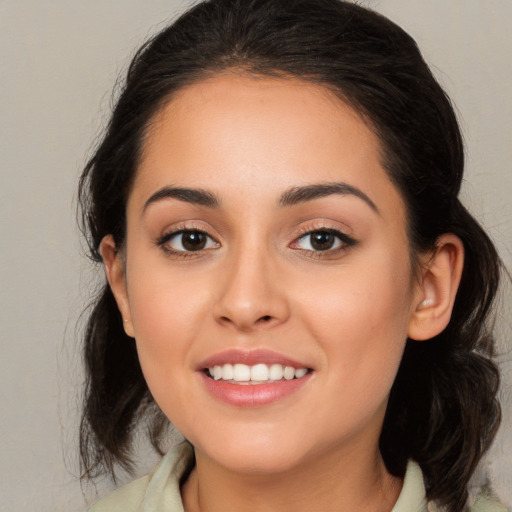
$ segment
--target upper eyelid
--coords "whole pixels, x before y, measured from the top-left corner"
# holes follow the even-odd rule
[[[216,234],[212,234],[213,229],[208,223],[205,227],[204,222],[192,220],[193,221],[185,221],[177,223],[167,227],[161,231],[162,234],[158,236],[158,239],[171,235],[175,235],[179,233],[191,231],[195,231],[203,233],[207,235],[216,240],[217,238]]]
[[[342,228],[339,221],[323,219],[317,219],[310,223],[301,225],[298,230],[291,236],[292,240],[289,246],[292,246],[302,239],[314,233],[326,231],[337,237],[341,242],[345,249],[352,247],[358,244],[359,240],[355,237],[351,228],[344,224]],[[323,254],[327,254],[331,250],[326,250]],[[340,248],[334,250],[340,250]],[[316,253],[318,251],[312,251]]]
[[[289,231],[287,237],[292,243],[302,237],[315,232],[322,231],[329,231],[335,234],[339,233],[343,238],[347,238],[356,241],[351,228],[344,224],[340,227],[341,222],[337,221],[332,221],[325,219],[319,219],[301,223],[302,225]],[[156,240],[158,242],[184,232],[195,231],[203,233],[219,244],[222,237],[209,223],[198,220],[191,220],[176,223],[163,230]]]
[[[188,228],[177,228],[170,230],[165,234],[165,233],[155,241],[155,245],[166,254],[166,255],[175,259],[190,259],[199,257],[207,251],[218,248],[220,244],[216,239],[207,232],[201,229],[186,227]],[[177,249],[170,246],[172,240],[188,232],[197,232],[205,235],[217,246],[215,247],[203,248],[193,251]]]
[[[308,230],[304,232],[295,239],[299,239],[312,234],[322,232],[327,232],[335,235],[339,235],[342,237],[351,238],[353,238],[343,231],[339,229],[334,228],[330,228],[324,227],[325,228],[320,228],[309,230]]]
[[[176,229],[173,229],[166,232],[159,237],[156,244],[160,245],[164,244],[175,237],[179,236],[181,234],[189,232],[196,232],[204,234],[212,240],[217,244],[219,244],[218,240],[213,236],[209,232],[202,229],[194,228],[180,228]]]
[[[322,232],[327,232],[336,236],[340,239],[343,243],[352,245],[358,242],[354,238],[343,231],[338,229],[332,228],[321,228],[319,229],[307,230],[302,234],[294,238],[293,243],[315,233]]]
[[[336,232],[341,234],[349,238],[353,238],[354,236],[352,232],[353,230],[348,226],[343,224],[343,228],[339,225],[342,224],[338,221],[330,221],[321,219],[323,220],[318,220],[306,225],[301,225],[297,230],[291,232],[289,236],[292,238],[296,239],[302,236],[319,231],[327,231]]]

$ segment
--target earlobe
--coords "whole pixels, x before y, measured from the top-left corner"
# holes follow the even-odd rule
[[[107,235],[102,240],[100,246],[100,251],[103,261],[107,280],[114,296],[119,310],[122,316],[124,329],[128,336],[134,337],[133,327],[131,317],[127,292],[124,266],[122,256],[117,249],[112,235]]]
[[[415,340],[426,340],[432,338],[442,332],[449,323],[462,273],[464,260],[464,249],[461,240],[453,234],[444,234],[438,238],[433,252],[429,254],[423,263],[411,315],[408,332],[408,337]]]

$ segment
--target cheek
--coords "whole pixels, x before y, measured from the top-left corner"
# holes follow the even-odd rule
[[[331,377],[342,381],[341,385],[354,388],[355,392],[374,389],[375,394],[386,393],[391,386],[397,371],[406,341],[412,294],[410,267],[407,254],[396,258],[391,250],[387,257],[360,259],[355,266],[348,265],[339,269],[337,276],[324,279],[312,279],[308,287],[311,293],[304,301],[301,315],[306,327],[324,349],[326,365],[332,370]]]
[[[155,393],[163,386],[168,386],[169,379],[193,364],[188,360],[191,348],[201,329],[209,303],[208,288],[198,286],[193,276],[173,273],[161,258],[152,258],[145,256],[145,265],[138,265],[134,255],[132,266],[127,268],[129,301],[137,348],[142,368],[151,390]]]

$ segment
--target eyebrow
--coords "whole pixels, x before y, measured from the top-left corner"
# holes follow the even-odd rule
[[[284,192],[278,201],[278,205],[282,207],[292,206],[320,198],[332,195],[351,195],[357,197],[365,202],[374,211],[379,214],[379,209],[375,204],[366,194],[356,187],[342,182],[336,182],[332,183],[324,183],[293,187]],[[189,203],[210,208],[216,209],[220,207],[220,201],[215,194],[206,190],[193,188],[166,186],[151,195],[144,205],[142,211],[143,214],[148,206],[159,201],[170,198]]]
[[[220,200],[212,193],[202,189],[166,186],[151,195],[144,205],[142,211],[143,214],[148,206],[159,201],[170,198],[189,203],[210,208],[220,208]]]
[[[336,182],[332,183],[323,183],[289,188],[281,197],[278,204],[283,207],[296,205],[302,203],[316,199],[332,195],[352,195],[364,201],[375,213],[380,214],[379,210],[375,203],[362,191],[358,188],[343,182]]]

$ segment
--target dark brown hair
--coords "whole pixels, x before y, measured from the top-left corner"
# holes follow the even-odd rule
[[[424,473],[428,498],[448,507],[448,511],[459,512],[466,507],[468,479],[496,433],[500,415],[496,396],[500,374],[492,361],[493,341],[489,318],[500,278],[500,262],[492,242],[458,199],[464,164],[463,146],[459,127],[450,101],[431,73],[412,38],[394,23],[372,11],[341,0],[211,0],[199,3],[148,42],[135,55],[103,139],[81,176],[79,196],[82,226],[94,261],[100,262],[99,245],[104,236],[112,233],[117,247],[123,247],[126,226],[125,205],[135,174],[148,123],[173,93],[191,83],[232,67],[253,74],[296,77],[326,86],[363,115],[381,141],[384,166],[405,200],[412,255],[431,249],[441,233],[455,233],[463,242],[466,255],[462,279],[449,326],[434,339],[422,342],[409,340],[391,394],[380,441],[381,452],[390,473],[403,476],[408,458],[418,462]],[[89,315],[84,347],[87,382],[81,431],[81,452],[84,476],[91,478],[106,468],[113,475],[116,463],[129,468],[131,436],[139,419],[152,417],[151,437],[155,448],[165,423],[153,401],[142,374],[133,342],[124,334],[121,317],[109,287],[105,284]]]

